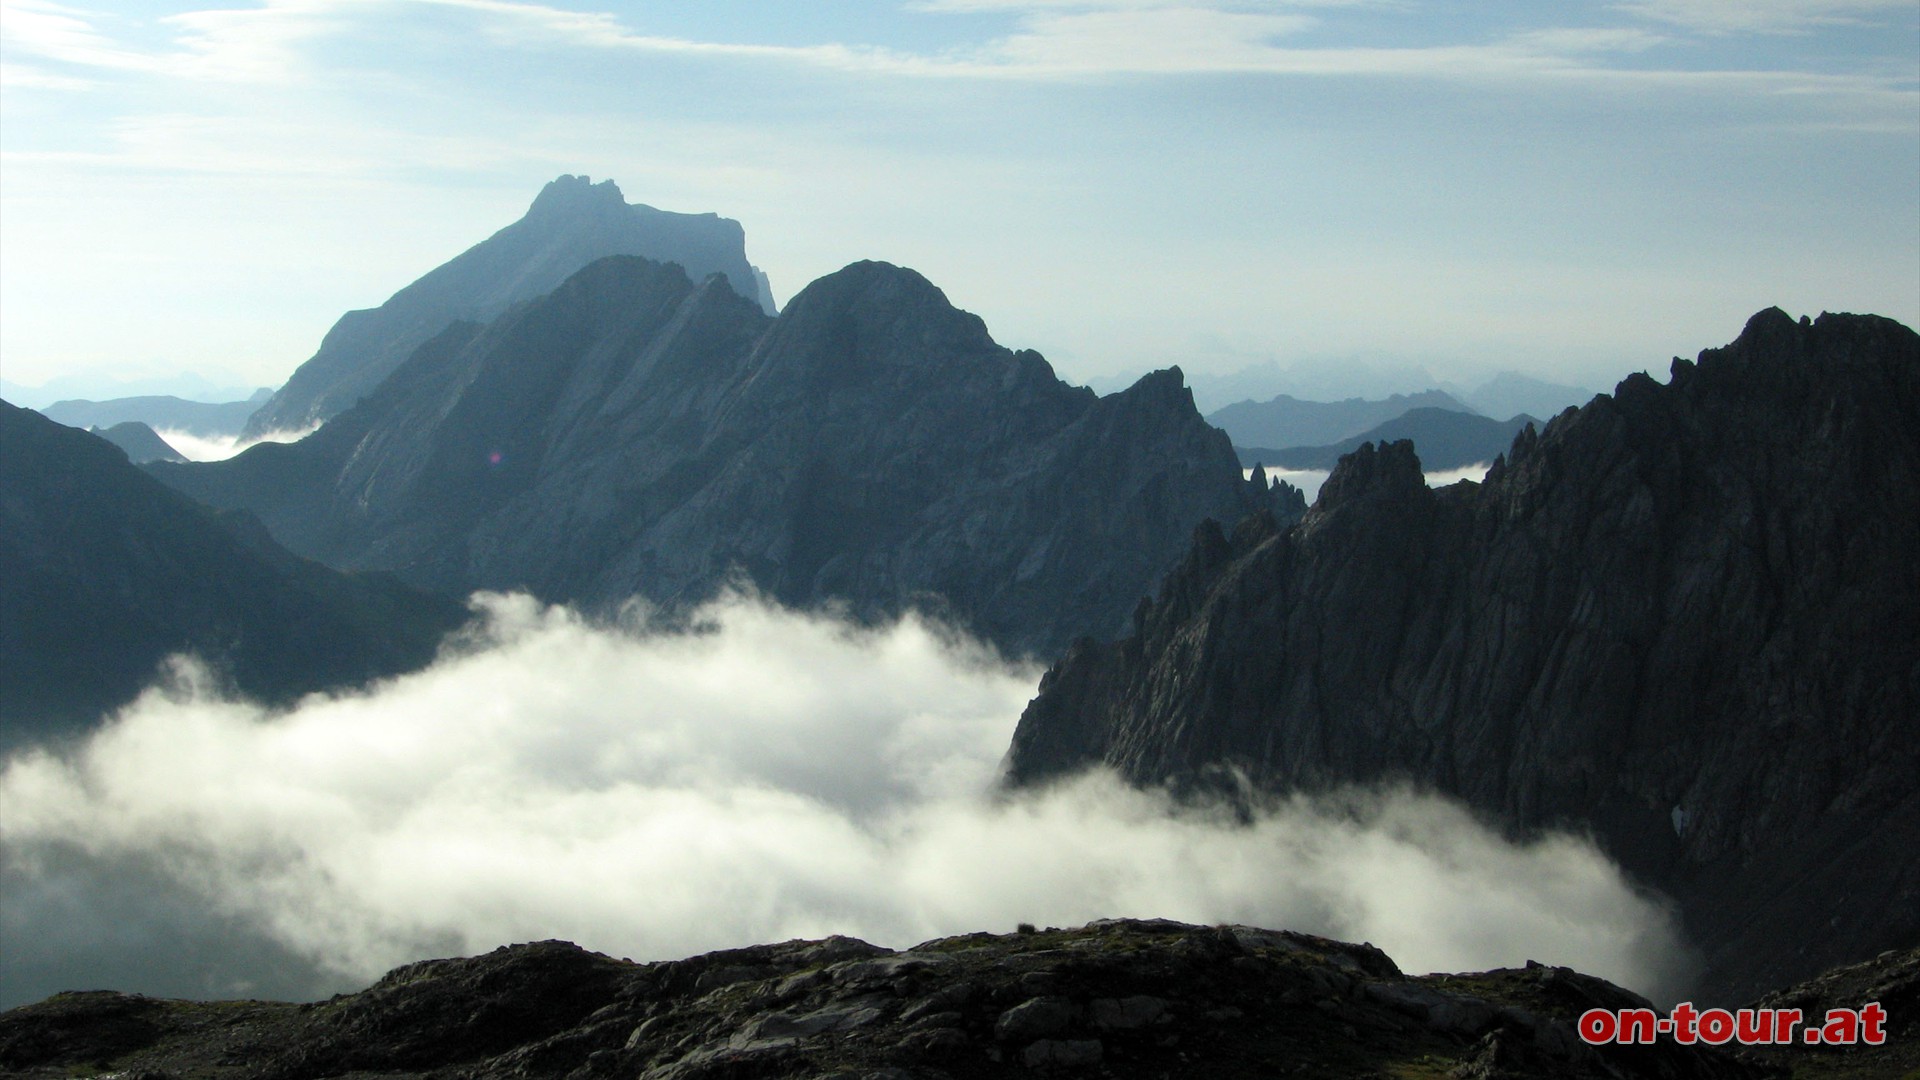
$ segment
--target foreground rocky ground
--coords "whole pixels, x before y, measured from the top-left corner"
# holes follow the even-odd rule
[[[107,992],[68,993],[0,1015],[0,1071],[25,1078],[111,1075],[132,1080],[199,1077],[503,1077],[638,1077],[650,1080],[805,1076],[897,1080],[1042,1074],[1117,1077],[1723,1077],[1912,1075],[1920,987],[1920,950],[1891,954],[1782,993],[1779,1001],[1810,1009],[1880,1000],[1891,1016],[1889,1045],[1876,1050],[1758,1056],[1676,1045],[1588,1048],[1575,1034],[1572,1021],[1586,1009],[1642,1006],[1636,996],[1597,978],[1554,966],[1409,978],[1380,950],[1288,932],[1150,921],[1104,921],[1075,929],[941,938],[900,953],[842,937],[724,951],[678,961],[635,965],[557,941],[511,946],[478,957],[423,962],[397,969],[365,991],[314,1004],[167,1001]]]

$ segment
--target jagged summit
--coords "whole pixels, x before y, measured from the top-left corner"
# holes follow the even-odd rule
[[[677,266],[619,255],[588,265],[546,296],[515,306],[490,324],[457,323],[419,349],[377,390],[300,444],[259,447],[227,462],[153,469],[156,476],[213,505],[251,509],[292,549],[340,567],[390,570],[412,583],[459,597],[474,589],[518,589],[600,610],[639,596],[666,603],[699,601],[738,575],[792,607],[837,602],[861,618],[930,609],[1013,653],[1051,656],[1077,635],[1118,633],[1135,603],[1180,555],[1192,526],[1209,517],[1231,522],[1258,508],[1288,514],[1293,502],[1244,482],[1226,435],[1204,424],[1174,369],[1105,399],[1060,381],[1040,354],[996,345],[983,323],[910,268],[860,261],[810,284],[773,320],[715,278],[696,284]]]
[[[1409,444],[1370,445],[1343,459],[1298,527],[1207,536],[1137,616],[1132,640],[1077,648],[1050,673],[1018,726],[1007,761],[1012,780],[1026,784],[1099,763],[1140,784],[1206,785],[1235,774],[1270,792],[1399,780],[1453,794],[1519,832],[1557,826],[1592,833],[1629,872],[1675,897],[1708,966],[1700,990],[1723,1001],[1920,937],[1920,728],[1920,434],[1920,335],[1888,319],[1845,314],[1799,321],[1773,309],[1757,314],[1733,343],[1678,363],[1668,385],[1638,374],[1537,431],[1528,425],[1482,483],[1427,489]]]
[[[697,282],[718,273],[732,290],[772,314],[773,306],[762,275],[746,260],[744,231],[739,223],[712,213],[681,214],[627,202],[615,183],[568,175],[547,184],[523,217],[397,292],[377,309],[348,312],[329,330],[318,351],[248,420],[247,435],[304,429],[341,413],[375,388],[417,348],[458,321],[487,323],[515,305],[549,293],[582,267],[609,255],[636,255],[681,266]]]
[[[624,210],[627,205],[624,195],[616,183],[610,179],[595,184],[589,176],[567,174],[559,177],[545,185],[529,207],[526,217],[536,219],[551,215],[587,212]]]
[[[1353,452],[1342,457],[1322,485],[1313,512],[1322,516],[1349,503],[1376,492],[1387,498],[1417,498],[1428,491],[1420,460],[1411,441],[1402,440],[1388,443],[1365,443]]]

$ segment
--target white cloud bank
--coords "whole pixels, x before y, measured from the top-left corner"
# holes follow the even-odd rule
[[[278,715],[217,696],[188,664],[174,686],[152,691],[81,747],[20,755],[0,770],[0,924],[13,955],[0,995],[10,1005],[65,987],[113,986],[159,993],[310,995],[358,987],[400,962],[558,936],[613,954],[656,960],[755,942],[846,933],[898,947],[944,934],[1127,915],[1285,927],[1379,944],[1409,970],[1481,968],[1532,959],[1569,964],[1657,993],[1677,978],[1678,937],[1662,909],[1634,893],[1588,844],[1563,837],[1510,845],[1443,800],[1397,792],[1334,804],[1292,800],[1242,825],[1094,775],[1046,792],[999,797],[992,789],[999,758],[1037,677],[916,619],[869,631],[736,598],[704,610],[697,633],[599,628],[521,597],[483,597],[490,628],[428,670],[360,695],[315,698]]]
[[[236,435],[201,436],[181,429],[167,428],[156,429],[156,434],[186,458],[196,462],[225,460],[263,442],[289,443],[298,441],[318,430],[319,421],[305,428],[275,431],[250,439],[243,439]]]

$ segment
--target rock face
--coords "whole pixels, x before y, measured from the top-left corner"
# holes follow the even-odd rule
[[[1243,465],[1263,464],[1288,469],[1331,469],[1341,457],[1358,449],[1364,443],[1412,442],[1425,470],[1439,471],[1456,469],[1489,462],[1506,451],[1522,429],[1540,422],[1524,413],[1503,422],[1451,409],[1416,408],[1359,435],[1325,446],[1293,446],[1282,450],[1235,445]]]
[[[242,1075],[286,1080],[340,1076],[698,1080],[743,1077],[945,1078],[1059,1074],[1129,1078],[1401,1075],[1522,1078],[1739,1078],[1778,1075],[1701,1045],[1586,1046],[1572,1025],[1585,1008],[1645,1008],[1645,999],[1569,969],[1541,967],[1410,979],[1379,949],[1246,926],[1200,927],[1165,921],[1109,920],[1070,930],[945,938],[898,953],[845,937],[743,948],[663,963],[634,965],[556,941],[509,947],[475,958],[424,962],[397,969],[365,991],[310,1005],[165,1001],[103,992],[65,994],[0,1015],[0,1068],[24,1080],[67,1077],[78,1067],[130,1076]]]
[[[1008,752],[1011,781],[1025,784],[1104,762],[1138,783],[1210,784],[1237,770],[1263,791],[1404,779],[1454,795],[1520,831],[1555,825],[1591,831],[1628,870],[1673,896],[1707,964],[1700,994],[1725,1001],[1920,937],[1920,601],[1920,338],[1904,326],[1872,316],[1827,315],[1810,324],[1771,309],[1754,317],[1734,344],[1675,364],[1668,386],[1639,374],[1539,433],[1524,432],[1482,483],[1427,489],[1409,445],[1368,446],[1341,461],[1309,514],[1291,529],[1251,520],[1229,535],[1208,527],[1124,642],[1079,644],[1047,675]]]
[[[1418,408],[1440,409],[1471,415],[1473,410],[1442,390],[1430,390],[1411,395],[1395,394],[1380,400],[1353,398],[1335,402],[1306,401],[1283,394],[1264,402],[1244,401],[1223,407],[1207,416],[1208,422],[1226,431],[1236,447],[1300,447],[1330,445],[1359,435]]]
[[[0,749],[83,726],[153,682],[159,662],[169,653],[193,650],[215,665],[242,691],[271,702],[421,666],[433,657],[441,634],[466,619],[460,605],[417,592],[389,579],[341,574],[287,553],[245,514],[216,514],[141,474],[119,449],[92,435],[0,401]]]
[[[516,303],[545,294],[587,264],[608,255],[631,254],[679,264],[698,282],[715,273],[724,276],[734,290],[773,311],[764,278],[746,259],[740,223],[712,214],[680,214],[628,203],[612,180],[594,184],[585,176],[562,176],[546,186],[523,218],[399,291],[379,308],[348,312],[329,330],[318,351],[247,421],[246,436],[305,429],[340,413],[378,385],[417,348],[456,321],[489,321]]]
[[[1007,351],[917,273],[881,263],[858,263],[810,285],[774,320],[716,279],[694,284],[678,267],[618,256],[597,263],[486,327],[459,323],[426,345],[371,397],[298,444],[259,446],[227,462],[158,468],[153,474],[210,504],[253,510],[289,548],[339,567],[391,570],[410,582],[456,596],[477,588],[526,588],[547,599],[606,609],[637,595],[666,602],[704,598],[736,575],[790,606],[840,600],[861,616],[929,606],[1011,651],[1050,654],[1081,633],[1118,633],[1132,607],[1177,559],[1194,524],[1209,517],[1230,522],[1261,506],[1287,510],[1281,495],[1244,482],[1226,437],[1200,420],[1175,368],[1106,399],[1062,383],[1037,353]]]

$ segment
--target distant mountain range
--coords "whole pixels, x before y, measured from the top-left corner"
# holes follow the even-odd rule
[[[345,410],[387,378],[413,351],[457,321],[488,322],[515,304],[549,293],[580,268],[602,257],[627,253],[680,264],[696,283],[716,273],[725,277],[734,291],[771,315],[774,305],[763,274],[747,262],[740,223],[712,214],[680,214],[627,203],[612,180],[594,184],[588,177],[568,175],[549,183],[522,218],[399,291],[377,309],[348,312],[329,330],[320,347],[249,421],[244,434],[255,438],[275,431],[304,430]]]
[[[1367,446],[1339,461],[1313,509],[1293,528],[1253,518],[1231,531],[1207,528],[1124,642],[1079,644],[1050,672],[1021,720],[1007,761],[1012,781],[1026,785],[1101,763],[1139,784],[1284,792],[1348,783],[1407,782],[1454,795],[1518,832],[1556,826],[1592,833],[1631,874],[1673,896],[1708,965],[1700,994],[1728,1002],[1828,966],[1920,940],[1920,617],[1920,336],[1891,320],[1842,314],[1799,323],[1772,309],[1756,315],[1733,344],[1675,364],[1668,386],[1635,374],[1608,395],[1520,437],[1480,484],[1428,489],[1410,443]]]
[[[1521,414],[1550,418],[1569,408],[1584,404],[1594,396],[1594,391],[1575,386],[1555,383],[1509,371],[1499,373],[1486,383],[1462,395],[1462,399],[1475,410],[1488,417],[1510,417]]]
[[[201,437],[239,436],[250,416],[272,396],[272,390],[261,389],[247,400],[222,403],[208,403],[161,395],[128,397],[97,401],[73,399],[57,402],[39,411],[49,419],[74,427],[111,429],[117,425],[132,422],[142,423],[152,428],[182,431]]]
[[[1104,399],[1061,382],[1038,353],[1007,351],[917,273],[882,263],[858,263],[807,286],[776,320],[721,278],[692,281],[679,266],[619,255],[592,263],[547,296],[517,305],[489,326],[468,322],[445,327],[360,403],[297,444],[258,446],[226,462],[151,466],[154,475],[211,505],[252,510],[291,549],[343,568],[383,569],[452,597],[477,588],[527,588],[543,598],[608,610],[636,596],[671,602],[705,598],[736,576],[789,606],[841,602],[863,617],[929,607],[1012,652],[1053,656],[1078,634],[1118,634],[1138,601],[1179,557],[1197,523],[1266,508],[1287,516],[1305,510],[1298,492],[1245,482],[1227,437],[1201,420],[1175,368]]]
[[[1396,394],[1380,400],[1353,398],[1335,402],[1307,401],[1283,394],[1263,402],[1243,401],[1207,415],[1208,422],[1227,432],[1235,447],[1307,447],[1338,443],[1378,427],[1418,407],[1468,413],[1472,410],[1444,391],[1430,390],[1415,394]]]
[[[1388,443],[1403,440],[1411,441],[1426,471],[1452,470],[1489,462],[1509,449],[1513,440],[1525,427],[1539,422],[1526,414],[1502,422],[1448,408],[1414,408],[1372,429],[1330,445],[1277,448],[1235,446],[1243,467],[1259,464],[1286,469],[1331,470],[1340,458],[1368,443]]]
[[[260,699],[279,702],[313,690],[344,686],[423,665],[432,658],[442,634],[467,618],[462,605],[406,588],[390,578],[342,574],[287,553],[247,515],[212,511],[154,481],[131,464],[122,450],[94,436],[0,401],[0,662],[0,750],[82,728],[156,679],[163,657],[187,650],[203,656],[232,687]]]

